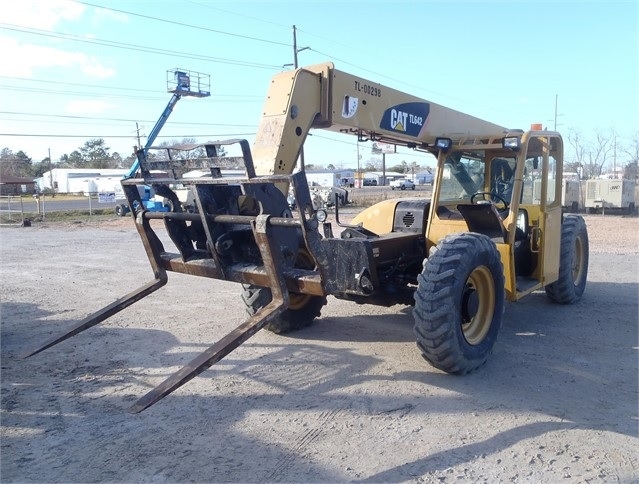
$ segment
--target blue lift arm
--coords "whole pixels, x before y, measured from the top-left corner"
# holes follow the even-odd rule
[[[143,149],[145,155],[148,150],[152,145],[172,112],[175,106],[182,96],[183,93],[175,92],[158,120],[152,130],[147,139],[147,141]],[[134,177],[140,166],[139,156],[133,164],[128,172],[124,175],[124,179],[128,179]]]
[[[136,174],[140,167],[140,156],[145,157],[149,149],[152,145],[168,119],[178,101],[184,96],[203,97],[208,97],[210,94],[210,79],[209,75],[182,69],[172,69],[167,72],[167,85],[168,91],[174,93],[149,135],[145,146],[136,152],[137,157],[135,161],[128,172],[124,175],[123,179],[133,178]]]

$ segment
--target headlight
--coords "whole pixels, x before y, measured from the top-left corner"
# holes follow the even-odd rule
[[[316,211],[316,216],[317,220],[321,223],[325,222],[327,219],[328,214],[327,214],[326,210],[320,209]]]
[[[502,138],[502,147],[509,150],[514,151],[519,151],[521,146],[520,143],[520,138],[518,137],[506,137]]]
[[[435,147],[445,152],[449,150],[452,146],[452,139],[448,138],[443,138],[437,137],[435,141]]]

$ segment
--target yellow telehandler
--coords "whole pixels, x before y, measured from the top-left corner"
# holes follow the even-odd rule
[[[560,133],[538,129],[526,131],[508,129],[335,69],[331,62],[276,74],[272,80],[252,150],[246,140],[226,140],[209,144],[206,159],[151,161],[138,149],[139,176],[121,181],[135,226],[144,244],[154,276],[150,282],[86,318],[64,334],[29,352],[28,357],[95,325],[165,285],[169,271],[241,283],[249,319],[136,402],[130,411],[141,412],[227,355],[261,328],[283,333],[306,326],[319,316],[328,295],[355,302],[388,306],[400,303],[414,305],[414,327],[417,344],[426,361],[449,373],[465,374],[484,364],[496,340],[506,300],[514,301],[543,288],[551,300],[561,304],[575,303],[583,293],[587,276],[589,247],[586,226],[581,216],[561,214],[563,143]],[[296,161],[311,129],[323,129],[355,136],[358,140],[394,144],[429,153],[438,158],[432,198],[389,199],[364,210],[348,223],[340,222],[338,203],[331,223],[324,210],[314,209],[304,171],[296,171]],[[238,179],[222,178],[216,153],[238,144],[246,175]],[[151,184],[156,193],[167,199],[171,212],[155,212],[144,209],[139,187]],[[190,189],[194,207],[184,212],[175,191],[174,186]],[[167,249],[154,229],[162,221],[174,247]],[[183,178],[184,172],[197,168],[211,174],[200,178]],[[293,211],[286,200],[290,187],[297,202]],[[533,185],[541,188],[533,197]]]

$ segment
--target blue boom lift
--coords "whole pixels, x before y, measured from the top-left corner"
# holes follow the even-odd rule
[[[143,148],[136,150],[136,160],[123,178],[125,180],[135,177],[140,168],[140,158],[144,159],[172,112],[178,101],[184,96],[189,96],[202,98],[210,96],[210,75],[178,68],[167,70],[167,90],[172,96],[160,117],[151,131]],[[150,211],[163,212],[171,210],[162,202],[154,199],[155,194],[152,186],[144,185],[139,188],[145,192],[140,194],[144,208]],[[134,208],[124,204],[119,204],[115,210],[117,215],[124,216]]]

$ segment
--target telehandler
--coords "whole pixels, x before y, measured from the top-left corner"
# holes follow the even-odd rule
[[[354,302],[389,306],[397,304],[413,305],[415,341],[425,359],[435,367],[449,373],[466,374],[484,363],[494,345],[500,328],[505,301],[514,301],[543,288],[551,301],[570,305],[580,298],[586,285],[589,251],[587,228],[581,216],[561,214],[563,143],[560,133],[538,129],[526,131],[508,129],[335,69],[331,62],[279,73],[272,78],[252,151],[247,140],[217,141],[207,148],[207,159],[154,162],[146,159],[145,150],[137,150],[140,176],[121,181],[135,225],[142,240],[154,275],[150,282],[91,315],[65,333],[29,353],[28,357],[95,325],[165,285],[168,271],[239,282],[250,318],[137,401],[130,410],[139,413],[214,364],[264,327],[275,332],[291,331],[311,324],[325,306],[327,295]],[[331,224],[325,211],[314,209],[304,172],[295,170],[298,157],[310,129],[323,129],[356,136],[360,142],[375,141],[398,145],[433,154],[438,159],[432,199],[390,199],[365,209],[347,224],[340,221],[338,204]],[[240,179],[221,178],[216,150],[238,144],[247,173]],[[172,212],[151,212],[141,203],[139,185],[151,184],[157,193],[169,200]],[[174,191],[176,186],[190,188],[195,208],[184,212]],[[153,227],[161,220],[175,248],[168,251]],[[210,170],[210,177],[184,178],[183,172],[196,168]],[[294,211],[286,201],[290,186],[296,198]],[[532,197],[534,182],[541,183],[541,196]],[[167,174],[158,179],[157,170]]]

